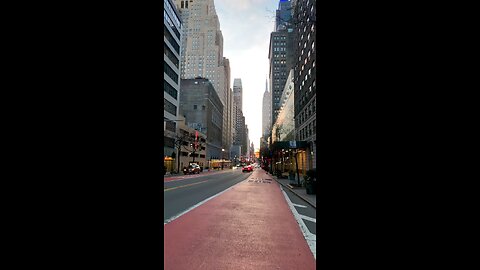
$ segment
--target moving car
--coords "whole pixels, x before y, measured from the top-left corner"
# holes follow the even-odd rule
[[[252,172],[253,171],[253,167],[250,165],[243,167],[242,172]]]
[[[201,170],[199,165],[195,164],[191,164],[187,167],[184,167],[183,171],[185,175],[186,174],[195,174],[195,173],[199,174]]]

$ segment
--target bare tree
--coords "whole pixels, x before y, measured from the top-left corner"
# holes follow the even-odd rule
[[[180,167],[179,169],[180,163],[180,153],[182,149],[191,154],[193,157],[192,163],[196,162],[195,161],[195,155],[198,151],[199,153],[205,145],[202,142],[200,138],[195,138],[195,134],[191,134],[187,132],[182,132],[181,134],[177,134],[174,142],[179,154],[178,153],[177,164],[177,168],[178,172],[176,173],[179,173]]]

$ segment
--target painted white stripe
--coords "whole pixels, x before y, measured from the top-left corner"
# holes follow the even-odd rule
[[[309,217],[304,215],[299,214],[299,216],[303,219],[316,223],[316,219],[314,218]]]
[[[194,209],[212,199],[220,195],[229,190],[242,183],[247,180],[244,180],[214,195],[198,203],[182,212],[164,221],[164,226],[169,223],[183,215]]]
[[[304,205],[300,205],[298,204],[292,203],[292,205],[296,207],[306,208],[308,207]]]
[[[296,220],[299,225],[301,230],[308,245],[316,261],[316,235],[311,233],[306,226],[300,215],[296,210],[294,206],[290,200],[288,196],[281,186],[279,185],[292,212]]]

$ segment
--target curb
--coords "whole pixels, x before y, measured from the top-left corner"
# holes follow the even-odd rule
[[[271,175],[272,178],[275,179],[276,182],[282,186],[286,188],[287,188],[298,197],[302,199],[302,200],[306,202],[310,205],[315,209],[316,209],[316,206],[311,202],[307,199],[300,195],[296,192],[295,191],[295,190],[291,188],[287,185],[283,184],[284,183],[279,182],[275,176]]]

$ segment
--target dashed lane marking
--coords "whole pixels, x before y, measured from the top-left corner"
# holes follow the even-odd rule
[[[309,230],[302,219],[301,216],[296,210],[294,206],[286,193],[282,187],[280,185],[280,188],[296,220],[299,225],[301,230],[308,245],[316,261],[316,235],[310,232]]]
[[[292,205],[296,207],[306,208],[308,207],[304,205],[300,205],[298,204],[292,203]]]
[[[299,214],[299,215],[302,219],[310,221],[316,223],[316,219],[315,218],[311,218],[311,217]]]
[[[244,182],[244,180],[243,180],[238,183],[206,199],[196,204],[182,212],[164,221],[164,226],[169,223],[173,221],[183,215],[194,209],[212,199],[235,187],[236,186]]]
[[[198,182],[184,185],[170,188],[164,188],[164,192],[176,189],[185,187],[199,184],[209,181],[210,180],[206,180],[204,181]]]

